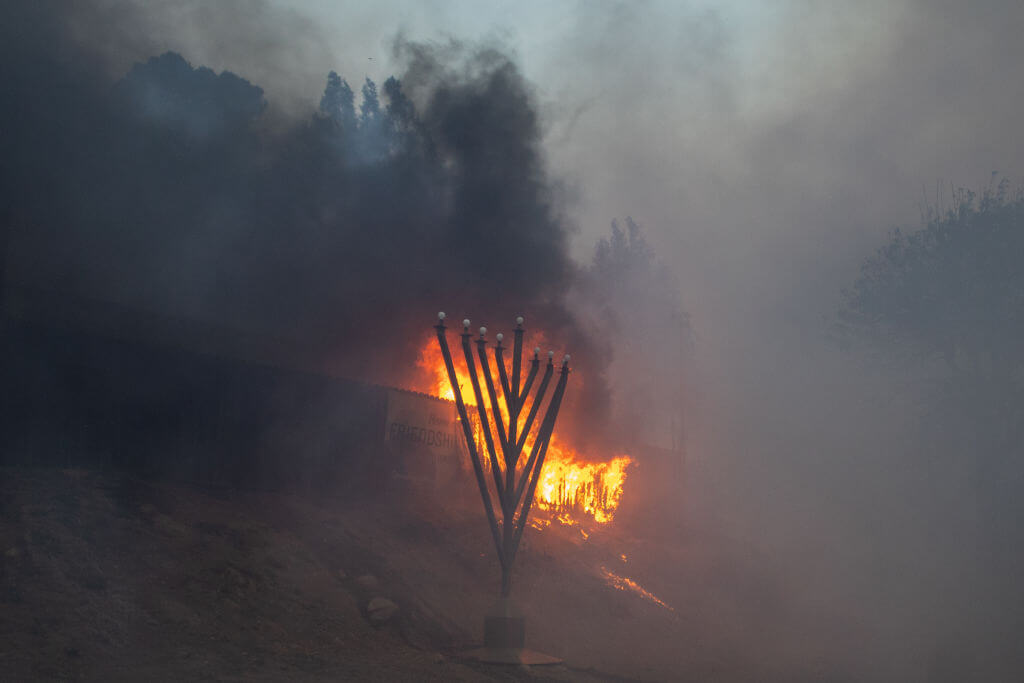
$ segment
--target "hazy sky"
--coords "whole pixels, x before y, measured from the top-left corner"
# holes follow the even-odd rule
[[[367,75],[378,81],[403,70],[391,47],[398,34],[415,41],[497,42],[512,53],[534,87],[543,114],[550,168],[564,185],[569,218],[579,227],[573,251],[585,260],[613,217],[633,215],[678,271],[687,303],[702,333],[714,336],[764,312],[773,319],[815,319],[831,309],[839,287],[850,280],[864,254],[879,244],[889,226],[916,221],[924,186],[933,200],[936,183],[981,186],[995,170],[1017,180],[1016,162],[1024,145],[1018,121],[1021,81],[1015,70],[1024,58],[1017,31],[1024,25],[1024,6],[1013,2],[958,3],[898,1],[847,3],[775,2],[346,2],[273,0],[273,4],[239,3],[235,12],[212,13],[200,3],[178,2],[148,7],[142,22],[158,46],[179,50],[194,63],[235,70],[263,87],[274,106],[289,110],[315,107],[330,68],[357,84]],[[130,57],[121,52],[117,68]]]

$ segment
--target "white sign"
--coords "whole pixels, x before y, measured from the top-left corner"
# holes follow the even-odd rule
[[[428,449],[436,455],[456,457],[465,450],[465,441],[454,403],[421,394],[390,389],[387,398],[387,408],[384,439],[398,446],[411,446]]]

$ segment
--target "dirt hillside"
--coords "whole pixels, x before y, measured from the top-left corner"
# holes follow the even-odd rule
[[[457,653],[479,644],[483,616],[496,597],[497,569],[480,513],[460,500],[443,503],[400,490],[378,500],[353,494],[329,500],[306,500],[301,495],[201,490],[191,486],[81,470],[5,468],[0,475],[0,670],[1,680],[193,681],[202,680],[374,680],[473,681],[530,679],[551,680],[739,680],[758,671],[757,652],[742,652],[728,634],[729,602],[765,592],[762,587],[733,582],[733,597],[687,591],[695,576],[718,569],[686,560],[686,548],[608,533],[585,535],[573,527],[530,529],[517,564],[514,589],[528,620],[527,645],[566,659],[563,667],[495,668],[461,660]],[[371,625],[366,605],[379,596],[393,602],[399,610],[382,625]],[[614,577],[637,579],[652,598],[616,581]],[[673,573],[657,570],[667,565],[690,568]]]

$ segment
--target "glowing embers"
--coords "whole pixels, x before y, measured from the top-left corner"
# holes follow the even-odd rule
[[[550,526],[552,520],[543,518],[531,517],[528,522],[529,526],[537,530],[543,530]]]
[[[553,521],[569,526],[577,526],[582,522],[606,524],[613,520],[621,498],[629,467],[635,463],[629,455],[620,455],[607,462],[591,462],[579,452],[553,439],[549,446],[538,483],[535,502],[536,508],[550,514],[546,519],[530,519],[530,526],[540,531]],[[427,378],[418,385],[417,390],[448,400],[455,400],[441,353],[436,344],[428,340],[421,349],[417,364]],[[472,396],[470,375],[456,355],[454,367],[464,397]],[[545,343],[542,333],[529,339],[528,347],[543,347]],[[504,396],[498,395],[499,409],[506,421],[508,416]],[[470,411],[470,418],[474,425],[474,432],[481,433],[475,411]],[[479,449],[487,468],[487,451],[478,435]],[[528,442],[523,454],[528,456],[532,445]]]
[[[607,584],[619,590],[633,593],[645,600],[657,605],[670,611],[674,611],[674,608],[668,605],[656,596],[633,580],[615,573],[602,566],[601,571],[602,576]]]

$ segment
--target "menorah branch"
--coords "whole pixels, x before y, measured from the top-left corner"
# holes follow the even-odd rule
[[[500,563],[502,567],[506,567],[506,559],[498,529],[497,522],[482,466],[473,436],[472,429],[458,383],[446,336],[446,329],[442,321],[436,327],[439,343],[445,363],[446,370],[452,387],[457,409],[470,455],[475,475]]]
[[[501,334],[498,334],[498,344],[493,348],[494,360],[498,369],[500,384],[505,401],[511,416],[512,398],[512,393],[504,361],[503,353],[505,349],[501,344]],[[510,437],[507,442],[514,442]],[[510,421],[510,432],[511,430],[511,419]]]
[[[553,364],[551,358],[551,354],[549,354],[549,359],[543,378],[535,396],[519,439],[517,443],[517,448],[521,452],[532,426],[542,402],[544,396],[553,373]]]
[[[509,464],[510,449],[505,430],[505,424],[498,401],[495,387],[486,352],[486,342],[482,337],[483,331],[480,339],[476,340],[481,367],[490,402],[490,407],[502,452],[503,460],[507,468]]]
[[[569,372],[568,363],[568,355],[563,365],[560,378],[550,402],[546,416],[537,437],[539,444],[535,443],[535,447],[538,451],[536,462],[531,472],[524,472],[524,477],[529,474],[530,485],[522,504],[522,509],[517,520],[517,526],[511,546],[505,546],[505,553],[510,567],[513,563],[527,520],[535,495],[537,485],[543,465],[567,382]],[[518,502],[518,494],[514,500]]]
[[[509,406],[511,424],[517,425],[521,406],[521,397],[519,393],[521,376],[523,336],[524,332],[522,328],[522,316],[516,319],[517,324],[514,334],[513,364],[512,373],[512,386],[511,386],[513,398]],[[510,433],[509,440],[514,443],[517,440],[514,432],[510,427]]]
[[[525,405],[525,401],[529,394],[539,368],[539,360],[538,356],[539,352],[539,348],[535,348],[534,353],[534,357],[531,361],[531,365],[526,382],[521,392],[518,397],[518,404],[520,409]]]
[[[502,509],[504,509],[504,485],[489,425],[488,417],[482,394],[470,345],[470,336],[467,326],[462,335],[462,346],[476,402],[481,428],[490,457],[490,465],[497,493]],[[487,375],[486,367],[484,367],[485,375]],[[469,324],[467,319],[464,323]]]

